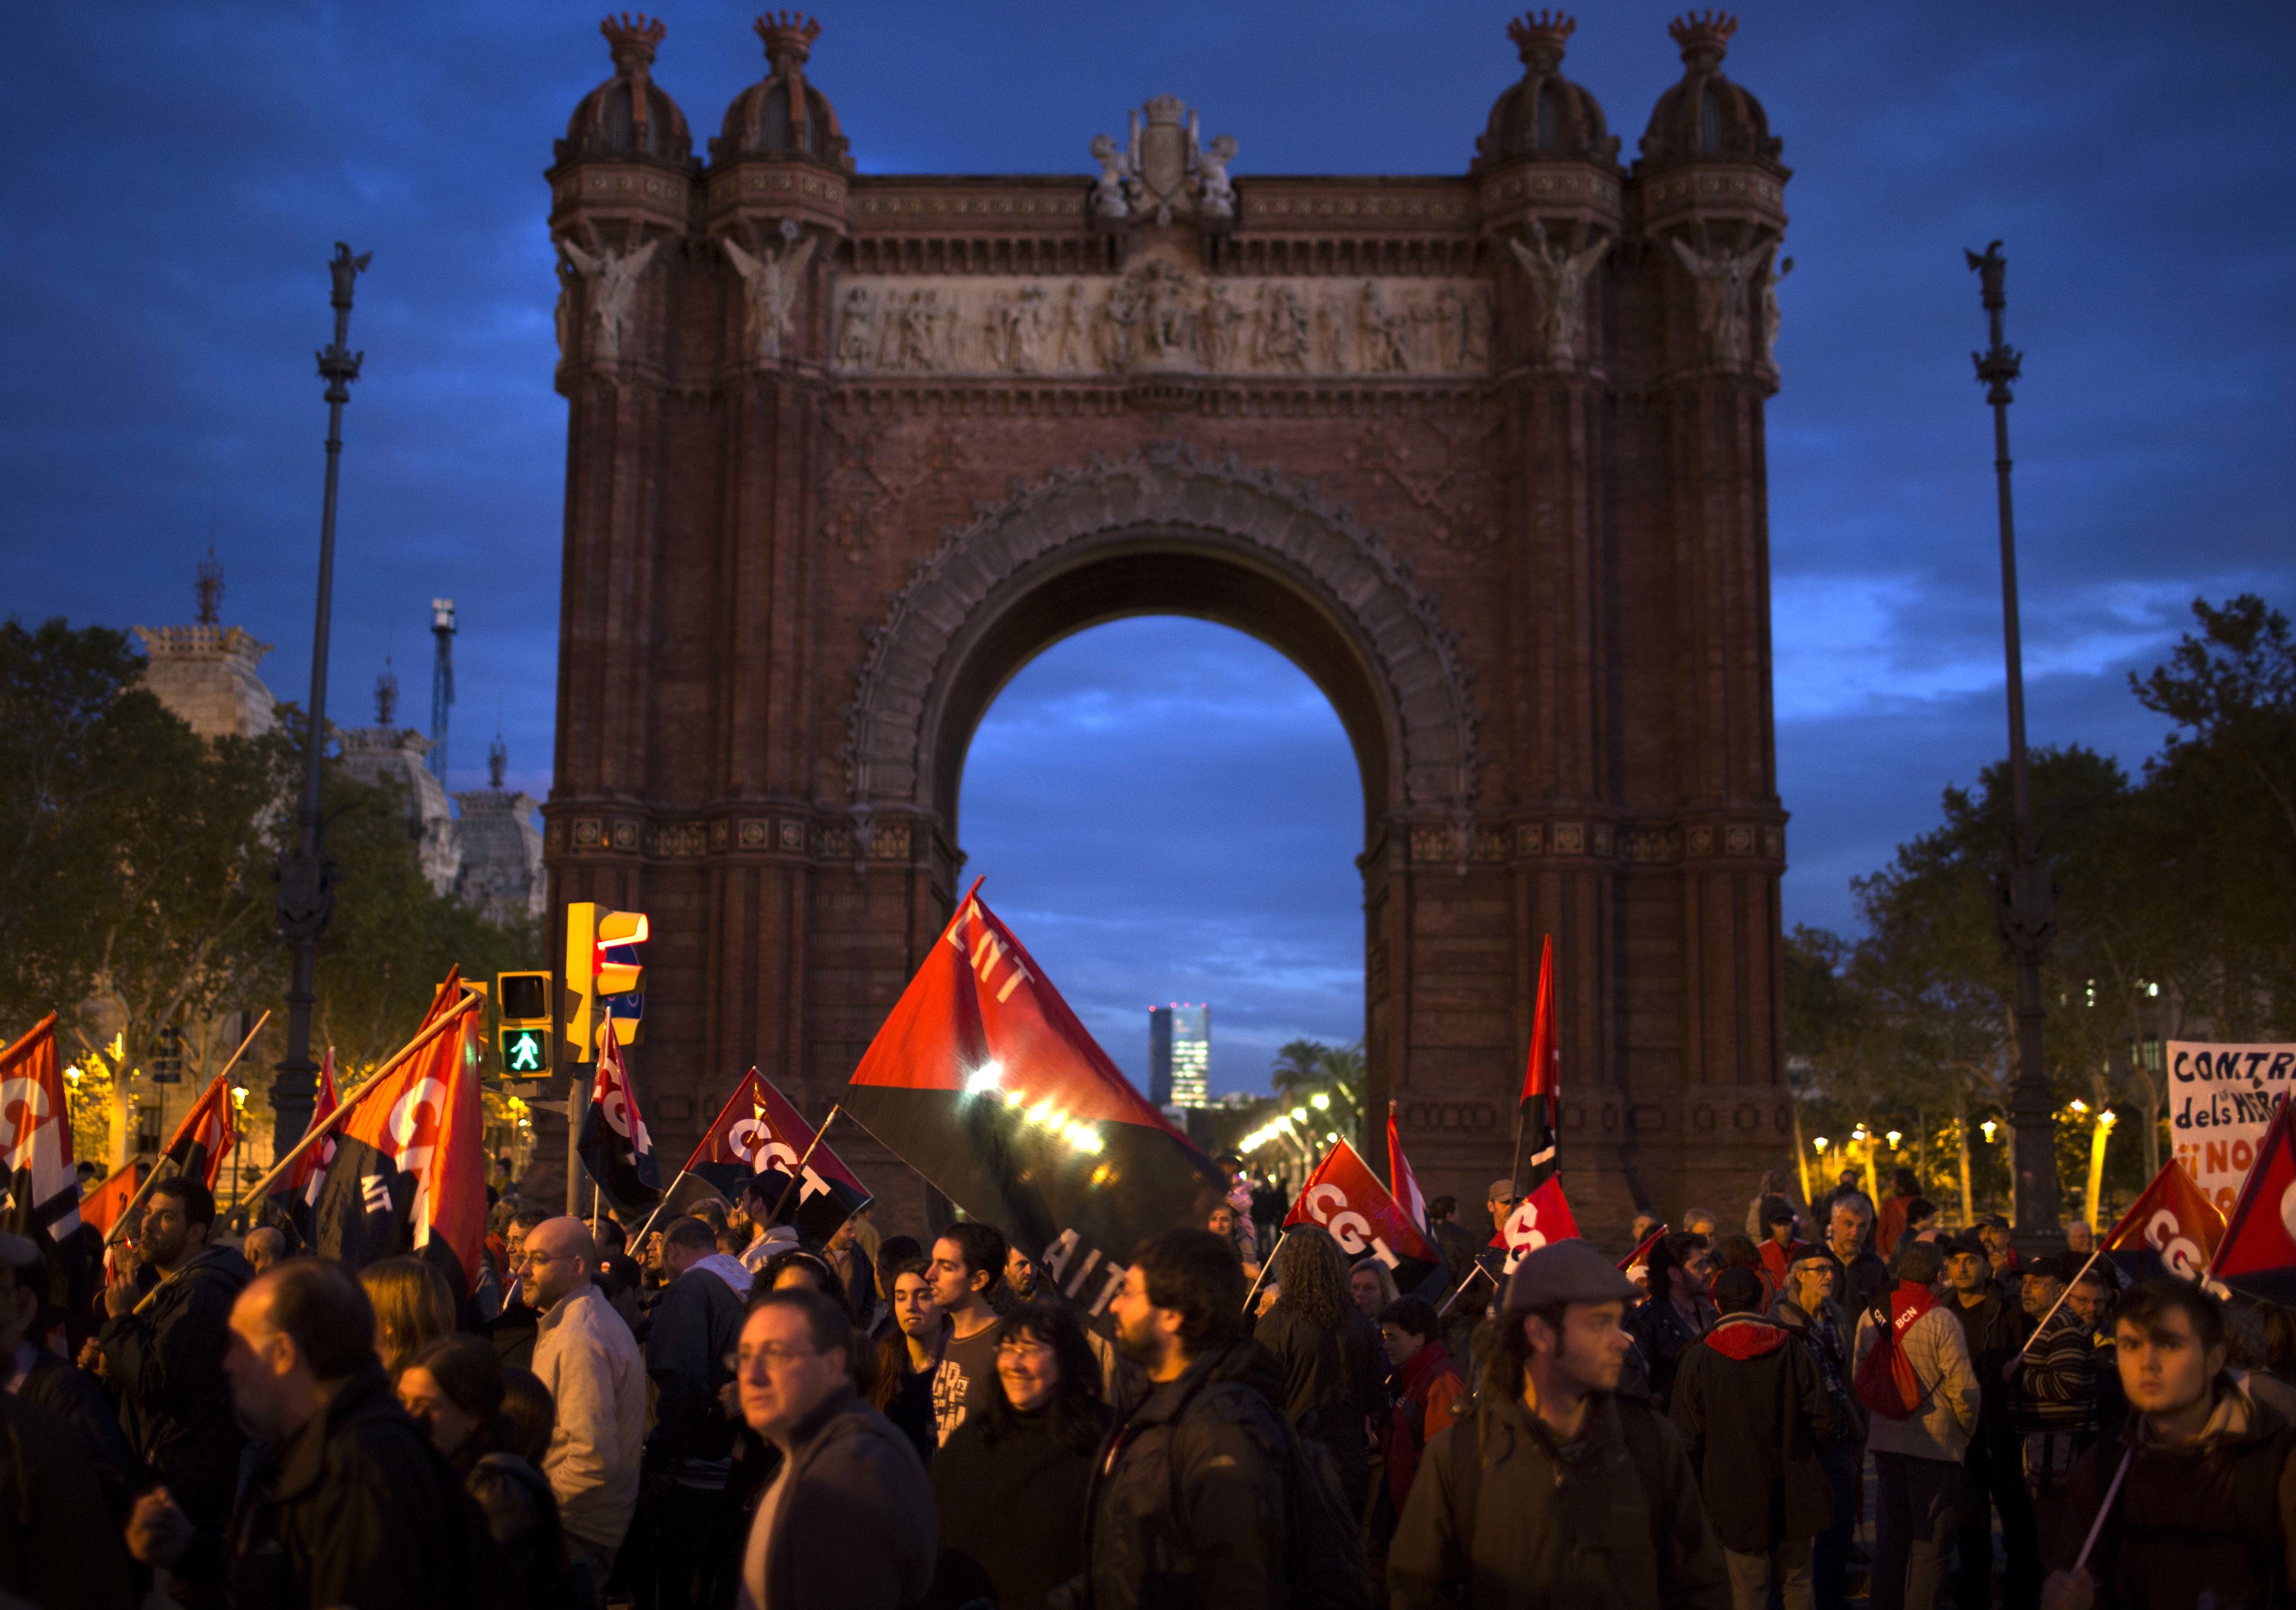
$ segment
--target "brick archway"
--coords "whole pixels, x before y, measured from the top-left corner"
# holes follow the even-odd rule
[[[1438,601],[1375,530],[1272,469],[1255,471],[1203,456],[1183,442],[1150,442],[1123,459],[1097,458],[1021,485],[947,535],[872,631],[848,718],[847,781],[857,819],[890,810],[928,812],[953,837],[964,753],[987,706],[1018,668],[1059,637],[1124,614],[1180,613],[1212,620],[1259,637],[1294,659],[1331,699],[1355,748],[1365,781],[1367,838],[1390,816],[1467,820],[1478,784],[1480,713],[1455,633],[1441,625]]]

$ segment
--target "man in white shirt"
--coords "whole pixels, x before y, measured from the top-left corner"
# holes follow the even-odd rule
[[[588,1228],[580,1220],[559,1216],[529,1231],[521,1252],[521,1286],[541,1311],[532,1368],[554,1400],[556,1419],[542,1467],[556,1495],[572,1561],[586,1569],[592,1603],[600,1602],[608,1572],[624,1540],[636,1506],[646,1409],[646,1376],[639,1350],[627,1327],[592,1281],[600,1256]]]

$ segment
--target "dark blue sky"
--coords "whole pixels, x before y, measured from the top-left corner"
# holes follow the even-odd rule
[[[1999,752],[1999,631],[1988,421],[1966,358],[1983,326],[1961,248],[2007,240],[2013,341],[2030,353],[2014,417],[2034,736],[2141,758],[2159,737],[2122,676],[2157,660],[2194,596],[2254,588],[2296,608],[2290,393],[2296,103],[2285,81],[2296,27],[2284,7],[1961,4],[1904,7],[1749,6],[1727,70],[1763,99],[1794,171],[1780,394],[1769,414],[1781,789],[1792,812],[1789,919],[1849,924],[1848,881],[1934,818],[1937,793]],[[365,719],[373,676],[392,646],[411,713],[428,709],[427,600],[450,593],[462,609],[453,784],[474,786],[499,709],[516,783],[545,793],[550,750],[564,413],[551,388],[553,276],[541,171],[576,100],[610,70],[592,12],[565,5],[74,5],[20,12],[0,82],[12,136],[0,175],[0,308],[14,382],[0,397],[9,612],[123,625],[188,620],[191,570],[213,526],[229,582],[224,616],[279,645],[265,669],[276,692],[305,692],[324,421],[310,353],[327,338],[324,259],[337,237],[374,252],[353,333],[368,362],[348,418],[332,710]],[[991,894],[1128,1070],[1141,1071],[1150,999],[1212,999],[1218,1088],[1258,1082],[1272,1047],[1296,1033],[1350,1039],[1361,1021],[1355,781],[1338,725],[1302,678],[1258,644],[1193,623],[1145,620],[1073,638],[1016,678],[985,725],[966,783],[964,835]],[[873,4],[829,11],[808,75],[832,97],[865,171],[1086,171],[1086,144],[1152,93],[1176,92],[1241,143],[1234,172],[1458,172],[1496,94],[1520,73],[1497,5],[1279,4],[1110,7]],[[1660,4],[1629,3],[1584,16],[1566,70],[1599,98],[1628,154],[1677,62]],[[691,3],[672,7],[657,74],[703,137],[764,62],[745,8]],[[1174,785],[1210,770],[1217,793]]]

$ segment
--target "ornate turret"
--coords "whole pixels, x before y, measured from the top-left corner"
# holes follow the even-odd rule
[[[1479,172],[1518,160],[1570,159],[1615,161],[1620,142],[1609,133],[1600,106],[1587,91],[1561,75],[1565,43],[1576,28],[1575,21],[1560,11],[1529,12],[1508,25],[1508,36],[1516,43],[1525,69],[1524,78],[1501,94],[1492,109],[1470,171]]]
[[[564,139],[554,146],[558,161],[593,157],[624,159],[650,156],[683,166],[691,156],[691,137],[685,119],[670,96],[651,79],[651,67],[666,29],[661,21],[626,14],[608,17],[599,25],[610,45],[616,75],[592,91],[577,107]]]
[[[1686,14],[1671,24],[1669,32],[1680,47],[1685,69],[1685,78],[1661,94],[1639,147],[1644,164],[1654,165],[1694,159],[1756,158],[1776,163],[1783,143],[1769,133],[1766,114],[1755,96],[1723,76],[1721,69],[1728,41],[1739,27],[1735,19],[1721,12]]]
[[[754,29],[763,40],[769,64],[768,77],[738,94],[727,110],[720,136],[710,142],[710,158],[719,165],[752,156],[803,160],[849,175],[855,166],[828,98],[807,83],[802,71],[821,25],[794,12],[769,12],[757,20]]]

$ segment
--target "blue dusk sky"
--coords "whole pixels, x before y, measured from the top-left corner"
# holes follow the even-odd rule
[[[2126,688],[2183,630],[2190,600],[2251,589],[2296,609],[2291,392],[2296,176],[2296,13],[2281,5],[1964,3],[1915,6],[1748,6],[1726,70],[1763,100],[1792,169],[1780,391],[1768,414],[1780,790],[1792,813],[1788,920],[1850,926],[1849,881],[1935,820],[1939,788],[1968,780],[2003,748],[1998,580],[1988,416],[1968,365],[1984,328],[1962,248],[2007,241],[2011,341],[2029,354],[2013,414],[2032,736],[2142,760],[2161,733]],[[9,612],[123,626],[188,620],[192,571],[211,536],[228,578],[223,618],[277,645],[263,669],[277,694],[307,691],[324,416],[310,355],[328,336],[324,259],[338,237],[376,257],[360,288],[353,343],[368,355],[348,419],[331,713],[363,720],[388,652],[415,719],[429,707],[428,600],[451,594],[461,608],[451,784],[475,787],[498,719],[517,786],[548,791],[565,409],[552,390],[554,277],[541,171],[576,100],[611,70],[594,11],[568,4],[81,4],[17,12],[0,97],[17,129],[0,181],[13,244],[0,260],[0,321],[16,381],[0,397]],[[962,836],[989,895],[1127,1071],[1144,1078],[1150,1002],[1212,1003],[1215,1089],[1259,1088],[1282,1041],[1353,1039],[1361,1031],[1360,816],[1353,760],[1332,711],[1301,675],[1256,641],[1194,621],[1141,619],[1065,641],[1011,683],[978,735],[964,784]],[[1234,174],[1461,172],[1495,96],[1521,73],[1499,5],[1283,3],[1241,5],[849,4],[828,12],[808,76],[833,99],[864,172],[1087,172],[1087,142],[1154,93],[1176,93],[1241,144]],[[1583,18],[1564,70],[1597,96],[1629,160],[1655,98],[1681,74],[1663,5],[1620,0]],[[750,8],[673,0],[656,75],[702,137],[764,67]]]

